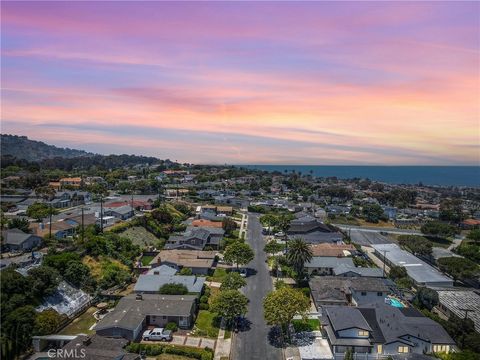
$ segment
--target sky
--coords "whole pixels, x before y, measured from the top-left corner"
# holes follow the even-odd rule
[[[352,165],[480,165],[480,2],[142,2],[138,1],[84,2],[1,1],[1,133],[23,135],[52,144],[102,153],[132,153],[194,163]]]

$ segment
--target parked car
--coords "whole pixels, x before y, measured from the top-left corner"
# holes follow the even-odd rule
[[[146,341],[171,341],[173,337],[172,338],[172,333],[170,330],[166,330],[162,328],[155,328],[151,330],[146,330],[143,334],[142,338]]]

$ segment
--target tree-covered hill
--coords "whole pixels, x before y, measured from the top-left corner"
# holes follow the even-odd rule
[[[62,148],[46,144],[40,141],[31,140],[24,136],[1,134],[1,155],[10,155],[18,159],[24,159],[30,161],[38,161],[57,157],[68,158],[74,158],[82,156],[92,156],[93,154],[82,150],[78,150],[67,148]]]

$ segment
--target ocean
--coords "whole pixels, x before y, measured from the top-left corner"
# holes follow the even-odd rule
[[[257,169],[268,171],[290,172],[294,170],[305,175],[311,174],[318,177],[335,177],[343,179],[358,178],[368,178],[371,180],[394,184],[417,184],[421,182],[425,185],[454,186],[459,186],[480,187],[480,166],[339,166],[291,165],[238,165],[241,167]]]

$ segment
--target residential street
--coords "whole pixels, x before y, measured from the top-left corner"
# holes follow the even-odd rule
[[[241,331],[236,335],[232,350],[233,359],[238,360],[248,360],[252,359],[265,360],[277,360],[282,358],[282,350],[269,344],[268,337],[270,327],[265,324],[263,313],[263,306],[262,302],[265,295],[272,290],[272,285],[266,262],[266,255],[263,251],[264,243],[262,237],[262,229],[257,216],[249,214],[247,230],[247,242],[253,247],[255,254],[255,259],[247,266],[251,273],[247,279],[247,285],[244,290],[245,294],[250,300],[247,316],[247,320],[251,322],[249,330]]]

